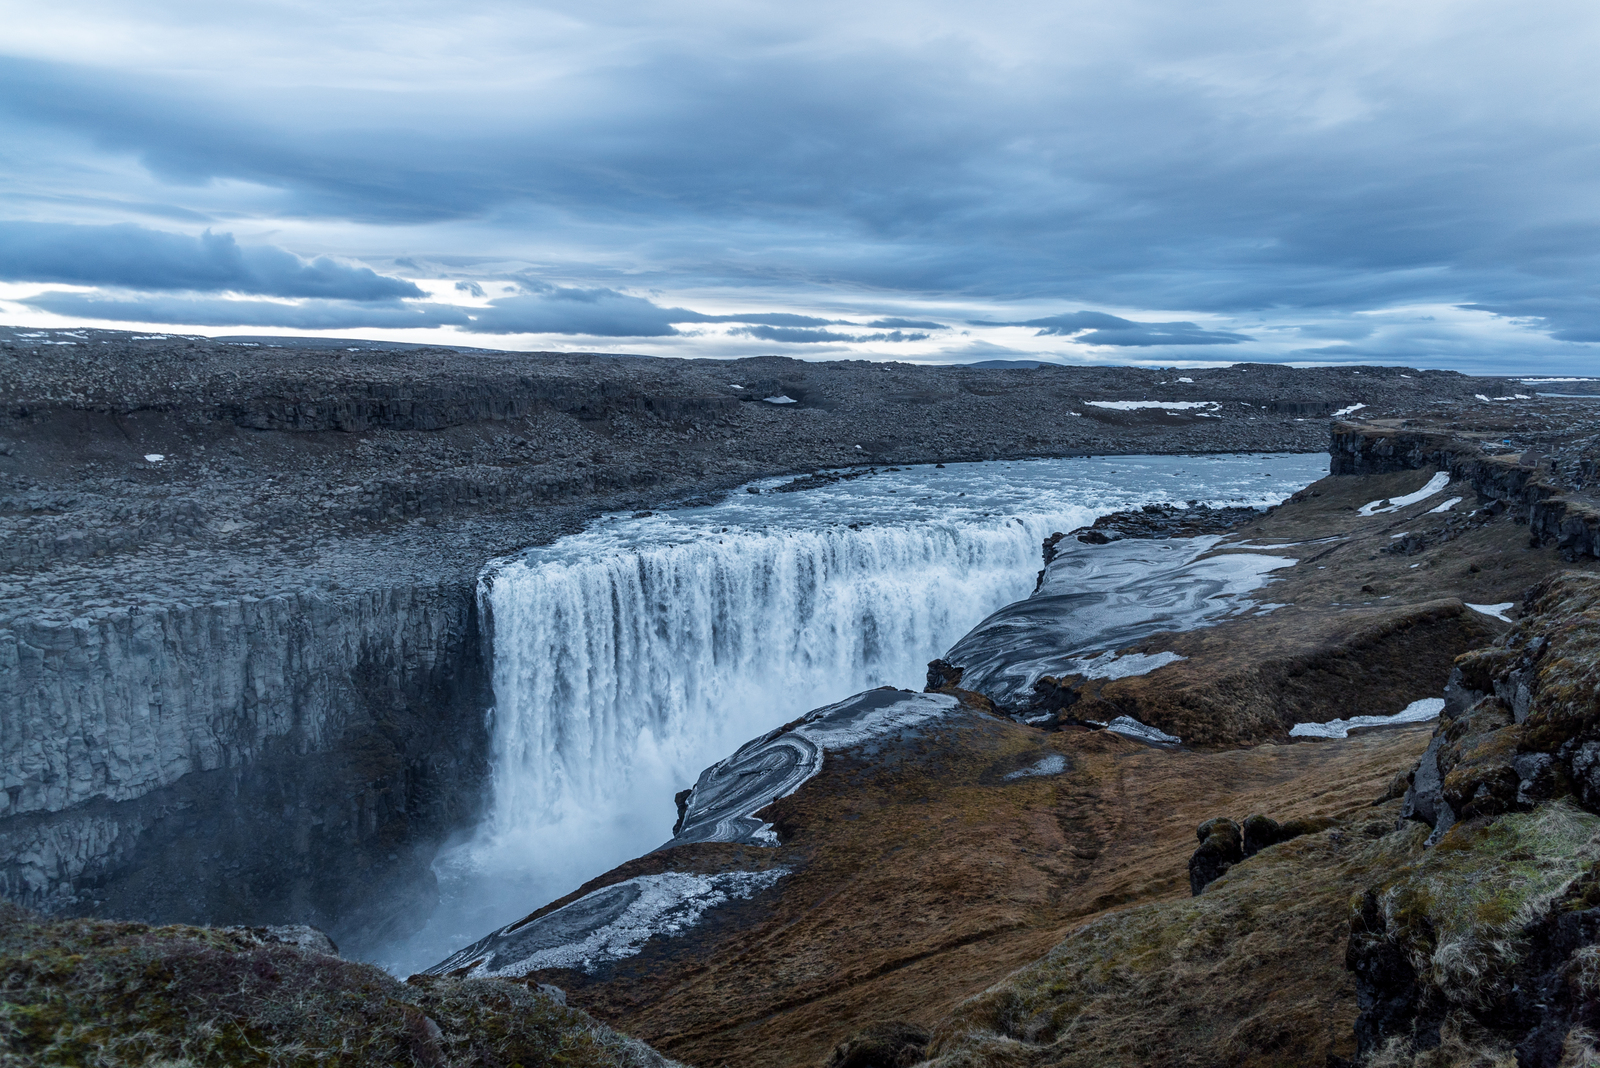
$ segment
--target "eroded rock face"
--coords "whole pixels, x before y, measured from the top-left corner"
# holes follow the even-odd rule
[[[1513,446],[1511,452],[1484,454],[1483,434],[1459,435],[1460,420],[1434,427],[1422,419],[1416,427],[1366,426],[1353,423],[1334,423],[1331,473],[1361,475],[1431,467],[1447,471],[1470,486],[1489,509],[1514,508],[1519,522],[1527,523],[1532,546],[1554,545],[1568,561],[1600,556],[1600,503],[1596,499],[1596,438],[1579,436],[1571,423],[1532,431],[1530,436],[1559,442],[1552,452]],[[1499,418],[1497,428],[1520,438],[1529,432],[1517,424],[1517,413],[1507,412]],[[1526,414],[1530,422],[1538,423],[1537,411]]]
[[[1530,591],[1523,619],[1495,645],[1459,656],[1451,674],[1439,731],[1414,771],[1402,815],[1433,826],[1435,842],[1457,821],[1527,810],[1544,801],[1570,793],[1589,810],[1600,809],[1600,655],[1600,577],[1576,572],[1552,577]]]
[[[317,595],[308,593],[240,602],[115,612],[71,625],[14,624],[0,643],[0,753],[9,787],[0,800],[0,895],[42,909],[202,923],[316,921],[357,946],[424,918],[434,891],[428,864],[436,841],[478,812],[487,770],[487,674],[471,588],[441,587]]]
[[[1600,743],[1600,575],[1568,573],[1551,577],[1529,593],[1526,616],[1494,646],[1461,656],[1452,675],[1442,722],[1411,778],[1401,817],[1431,826],[1425,854],[1364,892],[1352,914],[1347,964],[1356,977],[1362,1012],[1356,1028],[1362,1054],[1410,1057],[1458,1040],[1513,1056],[1523,1067],[1581,1063],[1600,1011],[1600,974],[1587,963],[1600,957],[1600,796],[1590,781]]]

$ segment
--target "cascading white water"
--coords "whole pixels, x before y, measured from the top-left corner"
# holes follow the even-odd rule
[[[898,469],[793,494],[735,494],[718,506],[599,521],[582,534],[487,565],[480,579],[480,598],[492,625],[495,694],[493,806],[478,835],[437,862],[444,899],[427,931],[384,955],[397,972],[420,967],[669,838],[676,812],[671,797],[740,743],[813,708],[884,683],[920,690],[927,665],[987,615],[1032,591],[1043,537],[1090,522],[1097,514],[1150,501],[1275,502],[1326,471],[1323,456],[1115,457]]]
[[[575,562],[516,561],[498,569],[486,582],[485,599],[493,616],[497,726],[493,830],[509,834],[530,821],[543,824],[594,811],[642,765],[669,769],[682,784],[749,737],[838,696],[883,684],[912,685],[924,675],[926,663],[986,613],[1028,593],[1042,538],[1055,526],[1091,517],[1084,509],[1077,515],[998,520],[979,526],[925,523],[914,526],[704,535],[682,543],[611,553]]]

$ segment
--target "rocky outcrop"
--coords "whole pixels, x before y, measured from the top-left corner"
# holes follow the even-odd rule
[[[1590,809],[1600,811],[1600,577],[1570,572],[1550,578],[1529,592],[1524,619],[1493,646],[1459,656],[1450,676],[1441,726],[1414,773],[1405,798],[1404,817],[1429,824],[1437,841],[1455,822],[1528,810],[1545,801],[1569,794]]]
[[[1233,866],[1271,846],[1290,841],[1303,835],[1319,833],[1333,826],[1336,821],[1325,817],[1304,817],[1281,822],[1260,814],[1252,814],[1238,824],[1226,817],[1217,817],[1199,824],[1196,835],[1201,844],[1189,861],[1189,877],[1192,896],[1197,896],[1211,883],[1225,874]]]
[[[0,1060],[7,1064],[351,1064],[478,1068],[560,1065],[570,1068],[681,1068],[675,1062],[564,1003],[560,990],[498,981],[420,978],[404,983],[371,965],[339,959],[327,937],[309,928],[203,928],[89,920],[50,920],[0,900],[0,974],[5,977],[4,1027],[0,1027]]]
[[[1384,1054],[1393,1064],[1453,1042],[1502,1052],[1524,1068],[1583,1063],[1600,1011],[1600,988],[1587,963],[1600,952],[1600,785],[1595,754],[1600,752],[1600,576],[1570,572],[1543,581],[1527,598],[1527,615],[1495,645],[1461,656],[1452,675],[1440,728],[1410,778],[1401,818],[1431,826],[1424,855],[1364,891],[1352,913],[1348,965],[1356,977],[1362,1008],[1357,1030],[1362,1055]]]
[[[1483,434],[1469,436],[1441,429],[1408,429],[1337,421],[1332,428],[1332,475],[1362,475],[1428,468],[1444,471],[1470,485],[1481,502],[1499,502],[1513,509],[1518,521],[1527,524],[1532,545],[1555,545],[1568,560],[1600,556],[1600,504],[1595,498],[1594,457],[1581,450],[1594,448],[1592,442],[1582,442],[1566,450],[1572,454],[1555,460],[1538,450],[1486,453]]]
[[[932,1035],[927,1028],[903,1020],[870,1025],[855,1032],[837,1046],[829,1056],[824,1068],[908,1068],[921,1062]]]
[[[1191,895],[1198,896],[1208,884],[1225,874],[1227,870],[1244,858],[1240,826],[1226,816],[1208,820],[1198,826],[1196,834],[1200,844],[1188,864]]]

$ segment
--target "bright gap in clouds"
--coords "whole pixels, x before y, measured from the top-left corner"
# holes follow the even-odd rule
[[[0,298],[0,318],[24,326],[90,323],[213,333],[320,333],[504,347],[945,361],[997,358],[1139,363],[1396,362],[1471,370],[1592,371],[1600,328],[1593,130],[1600,115],[1585,72],[1600,38],[1592,5],[1554,2],[1526,12],[1483,0],[1408,5],[1151,0],[966,5],[470,4],[113,4],[71,1],[9,6],[0,77],[0,280],[38,287]],[[937,326],[871,326],[892,319]]]

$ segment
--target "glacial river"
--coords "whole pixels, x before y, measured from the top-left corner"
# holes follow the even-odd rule
[[[756,483],[714,506],[602,517],[581,534],[488,563],[480,577],[480,595],[494,648],[493,795],[488,815],[474,834],[437,858],[442,900],[426,929],[380,954],[380,964],[406,975],[669,839],[676,814],[672,796],[745,741],[814,708],[881,684],[921,690],[927,666],[988,615],[1032,592],[1044,537],[1087,524],[1098,515],[1151,502],[1271,505],[1327,472],[1326,453],[1183,457],[1107,457],[906,467],[793,493],[771,492],[787,478]]]

